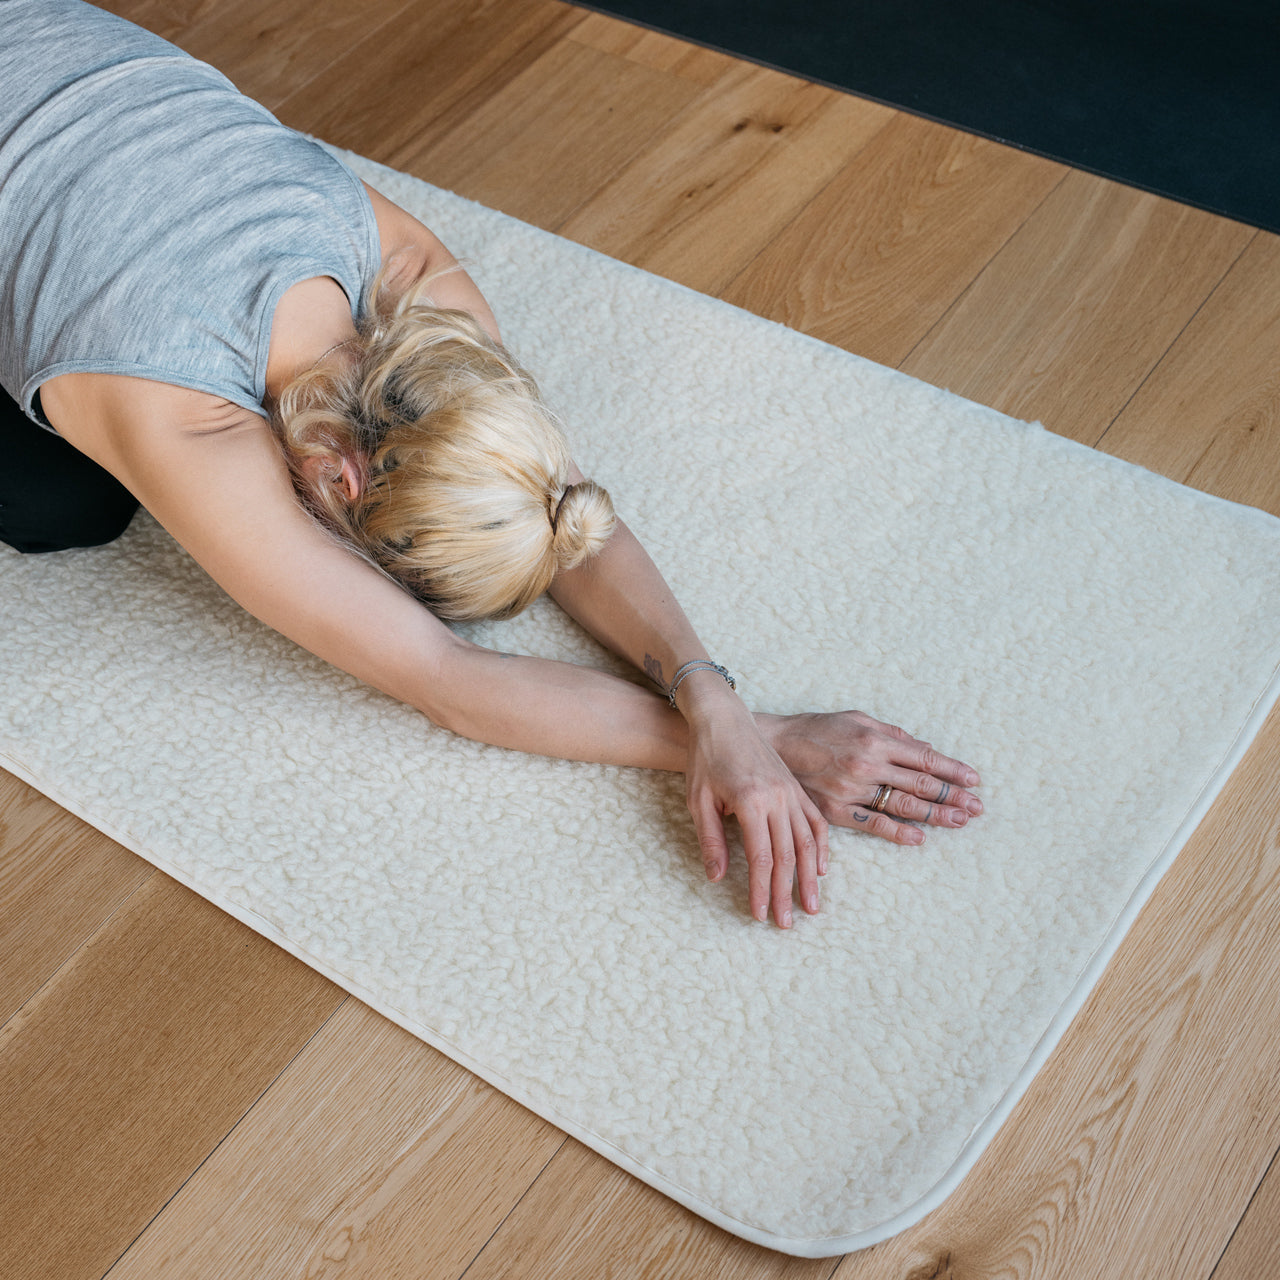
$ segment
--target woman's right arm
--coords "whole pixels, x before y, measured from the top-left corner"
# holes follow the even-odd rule
[[[402,589],[329,537],[300,509],[279,450],[264,419],[203,394],[134,379],[71,374],[50,400],[66,406],[55,422],[74,444],[114,473],[232,598],[268,625],[339,668],[421,711],[434,722],[468,737],[533,753],[572,759],[681,770],[686,748],[683,719],[656,694],[603,672],[554,661],[500,654],[460,639]],[[78,414],[67,396],[70,377],[92,391],[94,403]]]

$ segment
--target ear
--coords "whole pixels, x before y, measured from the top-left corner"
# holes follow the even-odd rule
[[[348,458],[339,459],[335,454],[308,456],[301,463],[302,474],[311,487],[318,490],[327,485],[337,489],[340,496],[346,501],[353,501],[360,493],[360,479],[353,462]]]
[[[349,502],[354,501],[360,494],[360,479],[353,462],[348,458],[344,458],[338,474],[333,481],[339,488],[345,499]]]

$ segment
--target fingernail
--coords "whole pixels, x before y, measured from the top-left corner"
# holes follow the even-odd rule
[[[767,907],[764,903],[754,908],[754,912],[753,913],[756,920],[763,921],[767,918]]]
[[[719,869],[717,864],[713,862],[707,862],[705,865],[705,870],[708,880],[714,883],[719,879],[718,873]]]
[[[818,894],[815,892],[808,895],[806,902],[806,908],[811,913],[816,913],[818,909]]]
[[[924,839],[924,834],[919,829],[913,828],[904,834],[904,842],[911,845],[918,845],[922,843]]]
[[[952,816],[952,824],[957,827],[962,827],[967,823],[969,815],[963,811],[955,811]]]
[[[966,785],[972,786],[980,784],[980,777],[976,772],[971,769],[967,773],[965,779]]]
[[[791,909],[786,909],[783,913],[781,921],[781,926],[784,928],[789,928],[792,926],[793,920]]]
[[[818,863],[818,874],[821,876],[825,876],[828,871],[828,861],[824,858]]]
[[[970,797],[967,802],[967,807],[970,813],[975,815],[980,814],[983,810],[982,802],[976,797]]]

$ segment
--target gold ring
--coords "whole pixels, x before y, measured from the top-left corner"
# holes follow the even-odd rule
[[[888,802],[893,790],[888,784],[881,784],[870,807],[876,812],[883,813],[886,811]]]

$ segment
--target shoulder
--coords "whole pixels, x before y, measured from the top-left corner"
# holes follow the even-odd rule
[[[423,243],[423,233],[430,234],[424,224],[367,183],[362,183],[368,195],[374,214],[381,242],[384,264],[389,255],[421,247]]]
[[[365,183],[377,224],[381,243],[382,267],[385,273],[384,286],[394,293],[398,284],[404,288],[432,271],[452,266],[455,260],[439,239],[425,224]]]
[[[186,442],[268,430],[264,417],[219,396],[153,380],[105,373],[70,373],[49,380],[41,389],[41,405],[52,427],[70,443],[129,485],[136,470],[152,461],[180,455]]]

